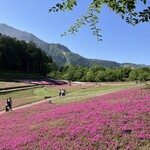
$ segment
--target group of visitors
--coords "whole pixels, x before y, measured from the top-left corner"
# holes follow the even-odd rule
[[[12,111],[12,100],[10,96],[8,99],[7,97],[6,106],[6,113],[8,111]]]
[[[66,94],[66,90],[64,89],[59,89],[59,96],[65,96]]]

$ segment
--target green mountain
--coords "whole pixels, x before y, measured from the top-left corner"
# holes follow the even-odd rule
[[[59,44],[49,43],[45,42],[38,38],[34,35],[30,33],[23,31],[21,31],[5,24],[0,24],[0,33],[12,37],[16,38],[19,40],[23,40],[27,42],[31,42],[30,41],[34,42],[37,46],[38,47],[45,51],[47,55],[50,55],[53,59],[55,63],[59,66],[70,65],[86,66],[88,67],[92,66],[99,65],[106,67],[120,67],[125,65],[118,63],[114,61],[101,60],[95,59],[88,59],[83,57],[78,54],[71,52],[66,46]],[[134,64],[134,67],[138,67],[138,65]],[[129,64],[127,65],[132,67],[132,66],[131,62],[130,65]]]

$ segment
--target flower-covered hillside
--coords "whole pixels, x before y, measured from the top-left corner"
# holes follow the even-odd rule
[[[40,150],[50,149],[55,150],[86,150],[127,149],[131,150],[146,149],[150,148],[149,140],[150,142],[150,90],[135,88],[136,89],[125,90],[93,98],[88,99],[84,101],[61,105],[44,103],[39,105],[34,106],[18,110],[0,115],[0,131],[1,135],[0,140],[0,150],[29,150],[33,149]]]

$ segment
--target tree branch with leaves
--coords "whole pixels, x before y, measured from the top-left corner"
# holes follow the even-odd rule
[[[150,20],[150,2],[147,1],[149,0],[91,0],[91,2],[89,5],[87,9],[87,13],[83,15],[81,15],[81,18],[77,19],[75,23],[68,29],[68,31],[63,33],[62,36],[66,35],[68,33],[74,34],[79,31],[80,28],[84,26],[89,25],[93,35],[97,37],[98,41],[100,41],[102,40],[101,29],[97,27],[99,22],[99,18],[98,16],[101,12],[101,8],[105,5],[111,10],[122,17],[122,19],[126,21],[127,23],[132,25],[134,26],[142,22],[149,22]],[[57,12],[61,11],[65,12],[68,11],[72,11],[75,6],[78,6],[78,1],[76,0],[62,0],[62,3],[58,3],[54,6],[49,9],[49,12]],[[137,11],[137,5],[140,4],[140,3],[145,5],[145,9],[144,9],[141,11]]]

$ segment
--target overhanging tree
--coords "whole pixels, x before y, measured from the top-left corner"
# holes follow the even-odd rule
[[[102,39],[102,35],[100,34],[101,28],[100,30],[97,26],[99,22],[99,19],[98,14],[100,14],[101,10],[101,8],[105,5],[111,10],[115,12],[117,14],[121,16],[123,20],[124,20],[129,24],[133,25],[134,26],[142,22],[149,22],[150,18],[150,2],[147,0],[91,0],[91,2],[88,7],[87,9],[87,13],[86,14],[82,14],[81,18],[77,19],[76,21],[68,30],[69,33],[74,34],[77,32],[78,32],[79,28],[80,28],[89,24],[91,30],[93,34],[93,35],[97,37],[98,41],[101,41]],[[75,6],[78,6],[78,1],[76,0],[62,0],[62,3],[55,3],[57,4],[49,9],[49,12],[53,12],[64,11],[64,12],[72,10],[70,11],[72,11]],[[141,10],[143,11],[138,11],[136,8],[139,3],[141,3],[145,5],[145,9]],[[62,36],[66,35],[67,33],[65,32]]]

